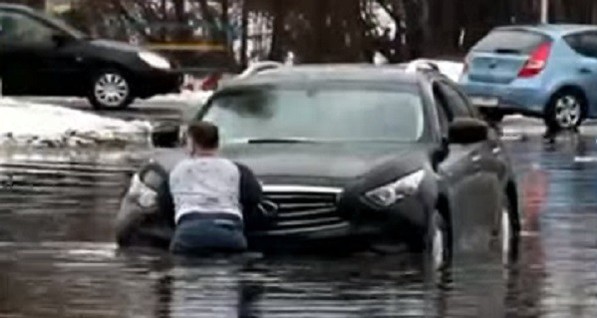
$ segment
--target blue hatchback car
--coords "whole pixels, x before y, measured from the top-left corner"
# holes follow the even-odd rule
[[[470,96],[472,103],[476,105],[493,120],[500,120],[506,114],[520,113],[525,115],[542,117],[548,127],[558,129],[577,128],[585,118],[597,118],[597,26],[578,25],[546,24],[542,25],[498,27],[491,31],[472,48],[465,61],[465,66],[460,82],[463,88]]]

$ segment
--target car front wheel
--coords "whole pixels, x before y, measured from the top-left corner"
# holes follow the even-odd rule
[[[429,266],[435,270],[439,270],[449,265],[451,254],[451,248],[448,225],[438,210],[434,211],[429,220],[429,224],[426,237],[425,255]]]
[[[513,214],[511,204],[508,199],[504,199],[500,213],[500,220],[498,228],[497,243],[496,247],[499,251],[501,255],[503,264],[507,264],[516,256],[518,240],[518,234],[516,230],[516,226],[514,224]]]
[[[90,90],[88,98],[93,107],[97,109],[123,109],[129,106],[133,100],[131,85],[126,76],[119,70],[103,70],[93,77],[91,90]]]

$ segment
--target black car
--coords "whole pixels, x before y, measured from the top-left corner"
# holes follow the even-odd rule
[[[447,78],[433,71],[408,72],[397,68],[334,65],[285,67],[270,69],[226,84],[217,91],[200,111],[196,118],[214,122],[220,127],[223,138],[222,155],[251,167],[262,182],[266,198],[264,206],[277,214],[273,222],[261,224],[250,219],[247,233],[251,247],[257,250],[294,247],[353,247],[392,251],[403,245],[415,251],[425,251],[437,265],[445,263],[457,248],[466,249],[475,245],[496,246],[509,251],[517,240],[520,227],[516,185],[509,161],[497,133],[481,119],[464,94]],[[135,175],[119,215],[118,241],[123,246],[152,244],[166,246],[171,234],[171,221],[163,219],[164,211],[172,208],[167,190],[167,174],[185,155],[185,150],[163,150]]]
[[[91,38],[67,25],[58,19],[24,6],[0,4],[0,75],[4,95],[55,96],[68,96],[87,97],[95,108],[124,109],[136,98],[146,98],[159,94],[177,92],[182,82],[182,76],[167,59],[153,52],[125,43]]]

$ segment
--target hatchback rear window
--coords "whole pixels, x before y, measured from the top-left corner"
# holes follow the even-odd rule
[[[533,51],[541,44],[551,40],[548,36],[535,32],[523,30],[495,30],[491,32],[474,46],[472,50],[479,52],[512,53],[510,54],[523,54],[528,55]]]

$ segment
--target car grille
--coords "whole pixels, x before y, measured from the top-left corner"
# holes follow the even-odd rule
[[[299,187],[266,187],[264,190],[266,199],[276,204],[278,208],[277,215],[277,220],[274,227],[266,233],[271,234],[288,235],[330,230],[347,226],[348,222],[342,219],[337,212],[337,201],[340,191],[339,189],[333,188]]]

